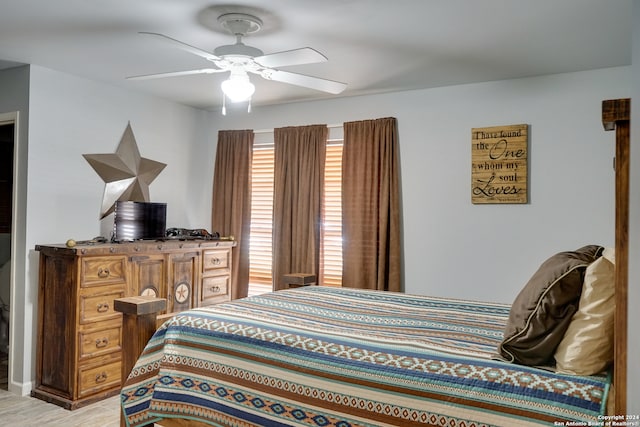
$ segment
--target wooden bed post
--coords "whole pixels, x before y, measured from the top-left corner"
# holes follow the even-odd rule
[[[615,297],[614,332],[614,374],[613,381],[615,414],[626,415],[627,393],[627,356],[628,332],[627,328],[628,318],[628,236],[629,214],[629,182],[630,118],[631,100],[628,98],[602,101],[602,122],[606,131],[616,130],[615,169],[615,192],[616,196],[615,209]]]
[[[166,299],[137,296],[114,299],[114,310],[123,313],[123,326],[122,339],[123,345],[122,374],[122,383],[124,383],[146,345],[156,330],[156,317],[158,313],[166,308]],[[120,427],[126,426],[123,412],[120,413]]]

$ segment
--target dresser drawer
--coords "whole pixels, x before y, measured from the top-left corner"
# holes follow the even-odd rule
[[[112,256],[110,257],[88,257],[82,259],[81,283],[81,287],[100,286],[107,284],[124,283],[126,279],[125,275],[126,267],[126,256]]]
[[[78,397],[83,397],[97,393],[101,391],[113,388],[119,388],[121,385],[121,362],[118,360],[108,363],[99,365],[85,366],[81,367],[78,376]]]
[[[96,293],[85,293],[80,295],[80,324],[86,324],[120,318],[122,315],[114,310],[114,299],[125,297],[124,287],[120,287]]]
[[[78,333],[79,347],[79,360],[82,361],[94,357],[105,355],[114,352],[119,352],[123,349],[121,340],[122,334],[122,322],[108,322],[105,328],[99,329],[92,329],[82,330]]]
[[[221,275],[219,276],[203,277],[202,284],[201,301],[203,305],[207,305],[227,301],[230,299],[229,291],[230,289],[230,275]]]
[[[228,269],[230,264],[230,257],[231,251],[228,249],[214,249],[210,250],[205,250],[203,256],[203,269],[205,272],[210,270],[223,269]]]

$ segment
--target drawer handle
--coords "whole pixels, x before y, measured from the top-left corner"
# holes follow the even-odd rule
[[[96,348],[103,348],[107,347],[109,343],[109,339],[105,337],[106,338],[102,338],[96,339],[96,344],[95,342]]]
[[[104,268],[100,267],[98,271],[98,277],[103,279],[109,277],[110,273],[110,272],[109,268]]]
[[[97,305],[97,312],[102,313],[109,311],[110,308],[109,303],[101,303]]]
[[[220,292],[221,290],[220,286],[216,285],[214,287],[213,285],[210,289],[211,292],[216,293]]]
[[[214,265],[219,265],[221,264],[221,260],[218,258],[211,258],[211,264]]]
[[[98,383],[102,383],[106,381],[107,379],[107,373],[103,371],[95,376],[95,382]]]

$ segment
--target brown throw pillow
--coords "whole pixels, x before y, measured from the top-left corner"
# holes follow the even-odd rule
[[[552,256],[541,265],[518,295],[512,305],[504,334],[504,338],[498,349],[500,355],[508,361],[531,366],[551,366],[556,348],[563,337],[577,309],[582,290],[585,271],[588,265],[600,257],[604,248],[597,245],[589,245],[574,251],[561,252]]]

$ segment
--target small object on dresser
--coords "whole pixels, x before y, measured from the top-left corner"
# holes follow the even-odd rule
[[[107,239],[106,238],[101,236],[98,236],[90,240],[77,241],[71,238],[66,241],[66,246],[70,248],[72,248],[78,245],[86,245],[106,243]]]
[[[292,273],[283,275],[283,281],[286,286],[287,284],[289,288],[293,288],[305,286],[315,285],[316,281],[316,275],[311,274],[307,273]]]
[[[221,238],[218,232],[209,232],[205,229],[195,229],[177,228],[174,227],[166,229],[165,233],[165,237],[171,239],[183,240],[196,239],[217,240]]]

